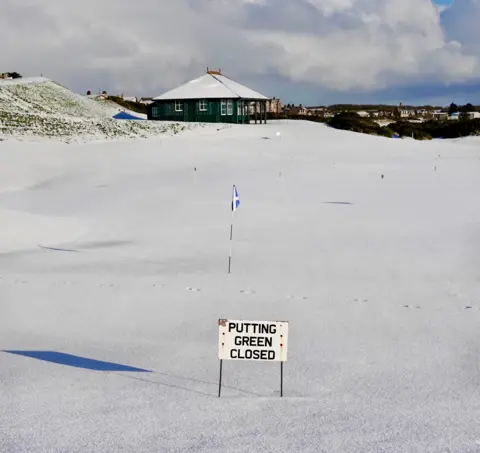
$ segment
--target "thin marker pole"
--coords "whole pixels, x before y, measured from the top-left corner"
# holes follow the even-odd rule
[[[220,360],[220,364],[219,381],[218,396],[220,399],[221,395],[222,377],[223,365],[223,360]]]
[[[230,232],[230,244],[229,257],[228,270],[228,274],[232,273],[231,272],[232,251],[233,245],[233,229],[234,215],[236,207],[236,206],[233,205],[236,203],[236,195],[235,184],[232,189],[232,202],[231,206],[232,214]]]
[[[228,272],[230,275],[231,271],[232,252],[233,244],[233,211],[232,214],[232,218],[230,232],[230,244],[229,255]]]
[[[280,387],[280,397],[283,397],[283,361],[281,361],[280,364],[281,364],[280,373],[281,378]]]

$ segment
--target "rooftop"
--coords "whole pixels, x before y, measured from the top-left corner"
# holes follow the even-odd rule
[[[229,78],[221,74],[221,71],[208,70],[206,74],[198,78],[154,98],[154,100],[206,99],[233,99],[262,100],[268,100],[269,98],[236,82]]]

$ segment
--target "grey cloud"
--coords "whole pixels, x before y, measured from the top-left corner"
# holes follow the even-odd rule
[[[65,0],[1,0],[0,25],[0,41],[3,45],[0,55],[1,70],[17,70],[26,75],[44,74],[79,91],[100,88],[127,94],[154,95],[201,74],[207,66],[220,66],[228,73],[246,83],[252,81],[272,97],[284,89],[315,93],[383,90],[390,86],[416,84],[427,78],[440,84],[468,81],[478,75],[480,53],[475,45],[479,40],[478,0],[458,0],[440,16],[429,0],[267,0],[254,2],[243,0],[87,0],[80,2]],[[461,45],[449,44],[453,39]]]

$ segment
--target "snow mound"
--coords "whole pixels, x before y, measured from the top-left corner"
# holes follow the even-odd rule
[[[137,122],[118,121],[112,117],[121,111],[118,105],[110,101],[98,101],[76,93],[46,78],[29,78],[23,79],[0,81],[0,137],[21,137],[29,136],[68,139],[95,139],[130,137],[145,137],[163,134],[174,134],[195,127],[191,124],[165,123],[141,121]]]

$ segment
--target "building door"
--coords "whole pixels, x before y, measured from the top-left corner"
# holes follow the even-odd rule
[[[187,101],[185,105],[186,106],[185,111],[186,116],[185,121],[189,122],[193,122],[197,121],[196,108],[197,110],[197,102],[195,101]]]

